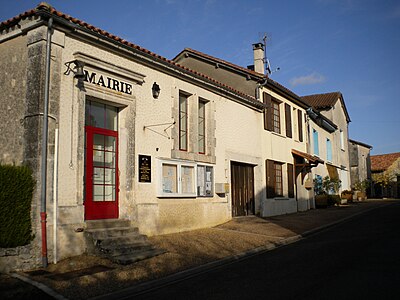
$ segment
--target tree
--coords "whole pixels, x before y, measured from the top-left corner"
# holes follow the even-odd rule
[[[395,178],[397,178],[396,174],[385,172],[380,173],[372,174],[372,177],[375,184],[379,184],[384,188],[388,187],[391,183],[393,183]]]

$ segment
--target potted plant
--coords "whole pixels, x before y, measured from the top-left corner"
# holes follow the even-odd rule
[[[369,181],[366,179],[362,181],[357,181],[354,185],[355,192],[356,198],[359,201],[368,199],[367,198],[366,191],[369,186]]]
[[[343,190],[341,193],[341,199],[342,204],[345,203],[347,203],[352,202],[353,198],[353,192],[350,190]]]

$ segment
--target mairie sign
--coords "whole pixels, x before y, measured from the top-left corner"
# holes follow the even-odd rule
[[[110,77],[97,74],[95,72],[91,72],[87,70],[84,70],[85,74],[85,78],[84,81],[90,83],[95,84],[102,87],[116,91],[130,95],[132,95],[132,85],[130,84]]]

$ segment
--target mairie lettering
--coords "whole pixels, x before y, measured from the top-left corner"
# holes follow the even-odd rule
[[[93,72],[90,72],[86,70],[84,70],[85,74],[85,78],[84,81],[87,82],[101,86],[110,89],[130,95],[132,95],[132,85],[128,83],[108,77],[107,76],[99,75]]]

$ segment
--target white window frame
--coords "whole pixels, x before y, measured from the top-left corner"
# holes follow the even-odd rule
[[[214,195],[214,166],[209,164],[198,163],[196,167],[196,193],[197,197],[202,198],[212,198]],[[198,188],[199,183],[197,182],[198,176],[198,168],[201,167],[205,167],[205,172],[208,166],[212,168],[211,181],[211,194],[201,195],[199,195]],[[207,181],[206,178],[206,172],[205,173],[205,182]]]
[[[158,160],[157,166],[158,176],[158,184],[157,191],[158,197],[196,197],[196,189],[197,191],[196,182],[196,174],[197,176],[196,164],[189,162],[169,160]],[[163,165],[171,165],[176,166],[177,170],[177,193],[167,193],[163,191]],[[192,193],[183,193],[182,190],[183,189],[182,184],[182,171],[183,167],[189,167],[193,168]]]
[[[343,130],[340,129],[340,144],[341,150],[345,150],[344,145],[344,134]]]
[[[157,197],[162,198],[197,198],[195,197],[204,198],[210,198],[214,196],[214,174],[215,170],[213,165],[192,162],[179,160],[161,159],[157,159]],[[198,184],[197,180],[198,166],[212,167],[212,179],[211,177],[212,185],[212,194],[204,196],[198,196],[197,191]],[[163,165],[173,165],[177,167],[177,193],[167,193],[163,191]],[[182,171],[183,167],[189,167],[193,168],[193,193],[182,193]]]

